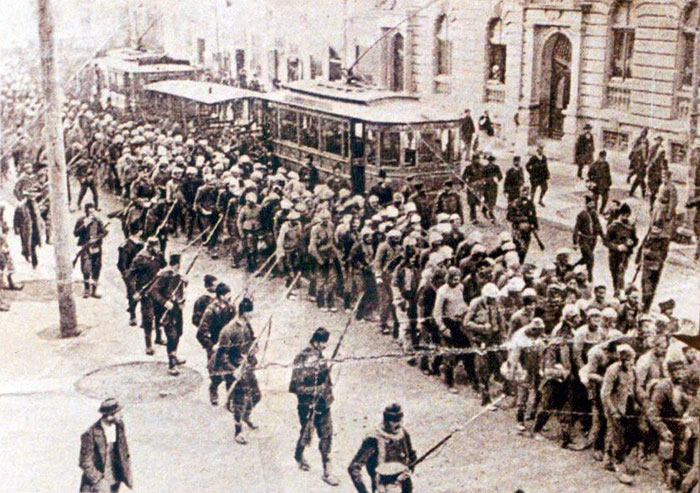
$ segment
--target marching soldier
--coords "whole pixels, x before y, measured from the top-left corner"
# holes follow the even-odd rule
[[[134,258],[127,273],[127,277],[135,302],[140,302],[141,310],[141,326],[144,332],[147,355],[154,355],[151,338],[154,325],[154,312],[151,298],[147,292],[160,269],[164,268],[166,264],[164,256],[159,248],[157,238],[153,237],[148,239],[145,247],[138,252]],[[156,323],[156,344],[163,344],[162,336]]]
[[[178,358],[176,353],[183,327],[182,308],[184,304],[184,288],[187,282],[179,272],[181,255],[177,254],[170,254],[168,266],[160,270],[148,291],[149,296],[153,303],[153,309],[156,316],[157,327],[162,327],[166,337],[166,344],[169,366],[169,374],[175,376],[180,375],[177,366],[182,365],[187,361]]]
[[[93,201],[97,210],[99,210],[98,205],[99,196],[96,181],[96,173],[95,164],[86,158],[82,157],[74,164],[75,176],[80,185],[77,204],[78,208],[80,207],[83,199],[88,189],[91,190],[93,197]]]
[[[348,471],[354,486],[358,493],[369,493],[362,477],[362,469],[366,468],[371,480],[371,491],[412,493],[413,487],[411,479],[412,465],[416,460],[417,456],[408,433],[402,426],[403,412],[399,404],[394,403],[384,408],[382,426],[369,434],[363,441],[361,446],[348,467]]]
[[[250,420],[250,414],[261,398],[261,394],[254,370],[257,363],[255,337],[248,315],[253,311],[253,303],[250,298],[244,297],[238,306],[238,313],[221,331],[216,355],[215,370],[226,377],[226,387],[230,392],[229,396],[235,423],[235,435],[234,440],[238,443],[243,445],[248,442],[242,432],[242,423],[246,423],[250,429],[254,430],[259,427]]]
[[[185,228],[185,219],[184,212],[186,200],[183,191],[183,185],[182,180],[183,172],[182,168],[174,168],[172,171],[172,178],[166,183],[165,194],[167,210],[173,208],[170,214],[169,222],[170,230],[177,235],[180,231],[184,232]]]
[[[92,203],[87,203],[84,208],[85,212],[85,216],[79,219],[76,223],[74,230],[74,234],[78,239],[78,246],[81,248],[78,254],[80,259],[81,269],[83,275],[84,289],[83,298],[87,298],[91,296],[95,298],[102,297],[96,293],[97,284],[99,279],[102,263],[102,242],[104,238],[108,233],[104,224],[94,213],[95,207]]]
[[[330,334],[326,328],[319,327],[314,333],[310,341],[310,345],[296,356],[293,363],[294,367],[290,384],[289,391],[298,397],[297,409],[301,427],[300,434],[296,447],[294,457],[300,469],[307,472],[311,468],[304,457],[304,449],[310,444],[312,432],[315,427],[320,441],[319,447],[324,469],[322,479],[331,486],[338,486],[340,482],[332,475],[330,455],[332,442],[332,427],[331,406],[333,402],[332,384],[329,365],[322,352],[327,346]]]
[[[522,265],[527,255],[531,239],[532,232],[538,230],[538,223],[535,206],[530,197],[530,188],[527,186],[522,186],[520,197],[512,201],[508,207],[506,219],[511,223],[512,227],[513,240],[516,245],[519,258]]]
[[[218,281],[216,277],[210,274],[206,274],[204,277],[204,282],[205,294],[198,297],[193,306],[192,321],[193,325],[198,329],[207,307],[216,299],[211,295],[215,295],[215,289]]]
[[[218,221],[218,212],[217,208],[218,194],[217,188],[213,181],[213,175],[205,175],[204,180],[204,184],[197,189],[193,207],[201,223],[202,230],[212,229]],[[217,257],[215,250],[217,235],[210,232],[212,236],[207,246],[209,252],[213,259]]]
[[[130,316],[129,325],[136,326],[136,317],[135,313],[136,307],[136,300],[133,298],[135,293],[132,285],[128,279],[128,273],[132,263],[137,254],[145,247],[140,238],[140,232],[136,228],[132,228],[131,235],[119,246],[118,253],[118,260],[117,267],[126,286],[128,308],[128,312]]]
[[[237,220],[237,226],[240,238],[243,239],[247,271],[254,272],[257,268],[257,249],[258,235],[261,228],[260,219],[261,209],[257,202],[257,195],[253,192],[249,192],[245,194],[245,205],[240,209]]]
[[[623,204],[620,208],[620,215],[618,219],[611,223],[606,234],[605,243],[609,251],[609,265],[613,282],[615,296],[618,296],[620,292],[624,287],[625,275],[631,254],[638,241],[634,224],[630,224],[631,209],[628,204]]]
[[[207,354],[208,368],[210,375],[210,384],[209,388],[210,402],[213,406],[218,405],[218,388],[225,376],[220,375],[215,369],[215,347],[218,343],[221,331],[235,316],[235,309],[232,303],[229,286],[222,282],[216,284],[215,293],[216,297],[208,306],[203,315],[196,336],[197,339],[205,350]],[[228,387],[231,378],[229,374]]]
[[[603,230],[596,209],[596,202],[594,197],[590,196],[586,196],[585,201],[585,209],[578,214],[575,225],[573,235],[573,244],[579,247],[582,257],[582,262],[586,266],[588,273],[588,281],[592,283],[595,256],[594,253],[598,237],[604,238]]]

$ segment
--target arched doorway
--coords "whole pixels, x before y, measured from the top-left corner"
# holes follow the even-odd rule
[[[564,112],[570,102],[571,72],[571,58],[572,48],[571,43],[565,35],[558,33],[550,37],[545,43],[542,55],[540,105],[541,110],[540,127],[540,135],[550,138],[559,139],[563,138]]]
[[[404,90],[404,39],[402,33],[397,33],[392,37],[391,46],[390,82],[390,90],[400,92]]]

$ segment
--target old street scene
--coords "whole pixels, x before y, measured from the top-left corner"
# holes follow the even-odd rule
[[[700,71],[700,7],[695,0],[363,0],[283,2],[279,0],[0,0],[0,274],[0,322],[4,342],[0,354],[0,492],[310,492],[551,493],[699,492],[700,142],[698,131]]]

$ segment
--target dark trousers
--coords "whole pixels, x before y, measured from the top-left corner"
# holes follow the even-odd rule
[[[97,282],[100,275],[102,263],[102,253],[101,250],[97,253],[91,254],[87,252],[83,253],[80,260],[81,264],[81,271],[83,276],[84,282],[92,281]]]
[[[94,178],[93,180],[81,181],[80,184],[80,188],[77,201],[77,206],[80,207],[83,199],[85,196],[88,189],[92,192],[93,200],[96,209],[99,209],[99,199],[97,187]]]
[[[600,199],[600,209],[599,209],[601,213],[604,211],[608,201],[609,189],[602,189],[600,190],[595,190],[593,193],[596,206],[597,207],[599,197]]]
[[[126,292],[128,307],[128,312],[131,318],[135,318],[135,312],[137,303],[134,298],[134,293],[129,282],[128,284],[125,279]]]
[[[323,406],[317,406],[314,412],[312,403],[303,403],[299,402],[297,408],[299,421],[301,426],[300,433],[296,448],[295,457],[298,461],[304,448],[310,444],[313,430],[315,429],[319,440],[319,449],[324,462],[329,461],[332,442],[333,427],[330,408]]]
[[[566,443],[570,440],[571,434],[572,387],[569,381],[548,380],[543,386],[540,407],[537,413],[533,430],[536,434],[541,431],[548,421],[552,413],[558,414],[563,438]]]
[[[642,283],[642,297],[643,311],[648,312],[652,305],[655,292],[659,283],[662,271],[661,269],[651,269],[646,266],[643,266]]]
[[[629,254],[618,252],[614,250],[609,250],[609,266],[613,283],[614,290],[616,296],[624,287],[624,279],[629,259]]]
[[[444,356],[444,364],[445,382],[450,387],[454,385],[454,368],[462,361],[468,379],[473,387],[476,387],[478,383],[475,366],[475,353],[465,351],[464,353],[451,353]],[[458,336],[461,332],[461,322],[444,318],[443,322],[452,335],[451,348],[464,349],[469,348],[469,341],[463,336]]]
[[[595,258],[594,254],[595,244],[581,241],[579,246],[583,264],[585,265],[587,269],[589,282],[593,281],[594,262]]]
[[[646,196],[647,189],[646,184],[646,177],[644,173],[636,173],[634,176],[634,180],[629,193],[632,197],[639,186],[641,189],[642,197]]]
[[[539,202],[541,203],[548,189],[548,185],[547,181],[531,181],[531,200],[534,202],[537,189],[540,188],[540,195]]]

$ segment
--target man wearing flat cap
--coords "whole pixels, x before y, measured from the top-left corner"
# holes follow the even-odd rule
[[[124,425],[120,415],[121,407],[116,399],[110,398],[103,401],[99,409],[102,417],[87,430],[81,437],[81,446],[79,460],[79,465],[83,472],[80,489],[80,493],[95,493],[118,492],[122,483],[132,489],[132,480],[130,462],[130,457]]]
[[[410,475],[412,463],[416,460],[417,456],[408,433],[402,426],[403,412],[399,404],[394,403],[386,407],[383,413],[383,421],[381,426],[367,435],[348,468],[349,473],[355,488],[359,493],[368,493],[362,477],[362,468],[365,466],[371,481],[371,491],[401,491],[401,493],[411,493],[413,489]]]

